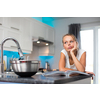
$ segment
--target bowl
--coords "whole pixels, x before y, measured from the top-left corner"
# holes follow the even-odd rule
[[[12,68],[15,73],[16,74],[22,77],[29,77],[36,74],[39,69],[40,65],[40,61],[36,60],[14,60],[10,61],[10,62],[12,66]]]

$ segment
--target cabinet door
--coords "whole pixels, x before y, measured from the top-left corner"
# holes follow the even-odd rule
[[[32,51],[32,43],[31,30],[30,32],[31,26],[30,28],[31,24],[31,21],[27,19],[23,19],[23,34],[21,36],[21,48],[24,50]]]
[[[3,17],[0,17],[0,25],[4,24],[3,23]]]
[[[43,24],[38,22],[34,22],[34,31],[33,36],[38,37],[40,37],[45,38],[46,30],[45,24],[44,26]]]
[[[32,51],[32,40],[27,40],[25,41],[21,41],[21,46],[20,44],[22,51],[24,51],[25,53],[30,52]]]
[[[0,27],[0,45],[2,41],[6,38],[7,38],[7,31],[4,27]],[[5,44],[4,45],[5,47]]]
[[[21,18],[19,17],[8,17],[9,23],[9,27],[14,30],[21,30]]]
[[[4,30],[1,28],[0,29],[0,45],[3,39]]]
[[[25,39],[30,39],[31,37],[31,33],[30,31],[31,27],[30,29],[31,25],[31,24],[30,20],[26,19],[24,19],[23,22],[23,35]]]
[[[49,27],[47,27],[46,40],[48,40],[52,42],[54,42],[54,29]]]
[[[17,40],[19,43],[20,45],[20,34],[19,33],[14,31],[8,30],[6,36],[7,37],[11,37]],[[7,40],[9,41],[6,41],[4,45],[7,47],[16,48],[17,48],[17,46],[15,42],[11,40]]]

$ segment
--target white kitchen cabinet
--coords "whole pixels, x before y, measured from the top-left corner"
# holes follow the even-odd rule
[[[21,41],[21,45],[20,45],[23,52],[26,53],[31,53],[32,49],[32,41],[31,40],[27,40],[25,41]]]
[[[47,29],[47,30],[46,34],[45,39],[49,41],[54,42],[54,28],[52,28],[48,26]]]
[[[37,37],[41,37],[46,40],[50,41],[54,43],[54,28],[51,27],[45,24],[38,21],[33,20],[33,22],[31,24],[31,31],[32,37],[35,37],[33,38]],[[39,51],[38,49],[39,53],[39,55],[41,55],[42,57],[42,55],[46,56],[50,55],[54,55],[54,44],[51,44],[48,46],[39,47]],[[34,44],[33,47],[34,49]]]
[[[10,37],[15,38],[19,43],[21,47],[22,51],[25,51],[23,52],[27,53],[31,52],[32,48],[32,37],[30,31],[31,33],[30,24],[30,20],[29,20],[26,18],[12,17],[5,17],[1,18],[0,16],[0,22],[4,23],[0,26],[0,32],[1,36],[0,37],[0,41],[1,41],[5,38]],[[5,42],[4,45],[4,50],[17,51],[18,51],[17,48],[17,46],[15,42],[11,40],[9,40]]]
[[[38,21],[31,18],[21,17],[0,17],[0,23],[3,25],[0,25],[0,31],[1,37],[0,35],[0,40],[1,42],[4,38],[9,37],[15,38],[19,43],[23,51],[30,53],[31,52],[33,47],[32,42],[32,37],[41,37],[45,39],[46,40],[50,40],[48,41],[54,42],[54,28],[51,27],[43,23]],[[7,48],[4,50],[8,50],[17,51],[16,45],[13,41],[9,40],[10,41],[5,42],[4,46]],[[49,45],[48,50],[49,55],[50,53],[53,54],[54,52],[54,46],[50,46]]]
[[[4,27],[0,26],[0,45],[4,38],[5,39],[7,36],[7,31]]]
[[[10,30],[7,30],[6,37],[11,37],[17,40],[19,43],[20,45],[20,34],[21,33]],[[6,41],[4,45],[7,47],[14,48],[12,49],[17,48],[17,46],[15,42],[11,40],[7,40],[9,41]]]
[[[20,39],[19,33],[18,33],[14,31],[9,30],[11,29],[7,29],[4,27],[0,27],[0,45],[1,43],[5,38],[10,37],[15,38],[19,43]],[[14,51],[18,51],[17,48],[17,46],[14,41],[10,40],[7,40],[4,44],[3,49],[6,50]]]
[[[22,26],[23,26],[22,30],[21,39],[21,46],[22,50],[24,50],[30,52],[32,51],[32,42],[31,29],[31,21],[25,18],[23,18],[22,22],[23,22]]]
[[[54,42],[54,28],[51,27],[43,23],[36,21],[33,20],[32,24],[31,25],[31,33],[33,37],[41,37],[46,40],[53,42]]]
[[[0,17],[0,25],[4,24],[3,23],[3,17]]]
[[[1,43],[1,42],[3,38],[4,31],[0,26],[0,45]]]
[[[32,25],[33,27],[32,36],[36,37],[40,37],[45,38],[46,32],[46,26],[40,22],[38,22],[34,21]]]
[[[8,22],[9,28],[11,28],[13,30],[21,31],[21,27],[22,23],[21,22],[21,18],[19,17],[8,17]]]

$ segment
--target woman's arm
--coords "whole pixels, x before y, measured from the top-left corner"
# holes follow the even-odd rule
[[[85,72],[86,60],[86,52],[83,53],[80,59],[80,61],[75,57],[77,56],[75,56],[73,51],[76,49],[77,49],[77,44],[78,43],[74,42],[74,47],[70,52],[71,55],[75,65],[78,71]]]
[[[61,52],[61,54],[59,62],[59,71],[65,71],[69,70],[73,70],[75,69],[65,68],[66,64],[66,59],[65,55]]]
[[[74,54],[75,53],[71,53],[71,55],[73,59],[75,65],[78,71],[85,72],[86,60],[86,52],[84,52],[81,57],[79,62],[79,60],[78,60]]]

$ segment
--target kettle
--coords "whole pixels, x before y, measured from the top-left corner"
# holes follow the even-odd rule
[[[45,65],[45,70],[46,68],[48,72],[50,69],[50,65],[46,60]]]

